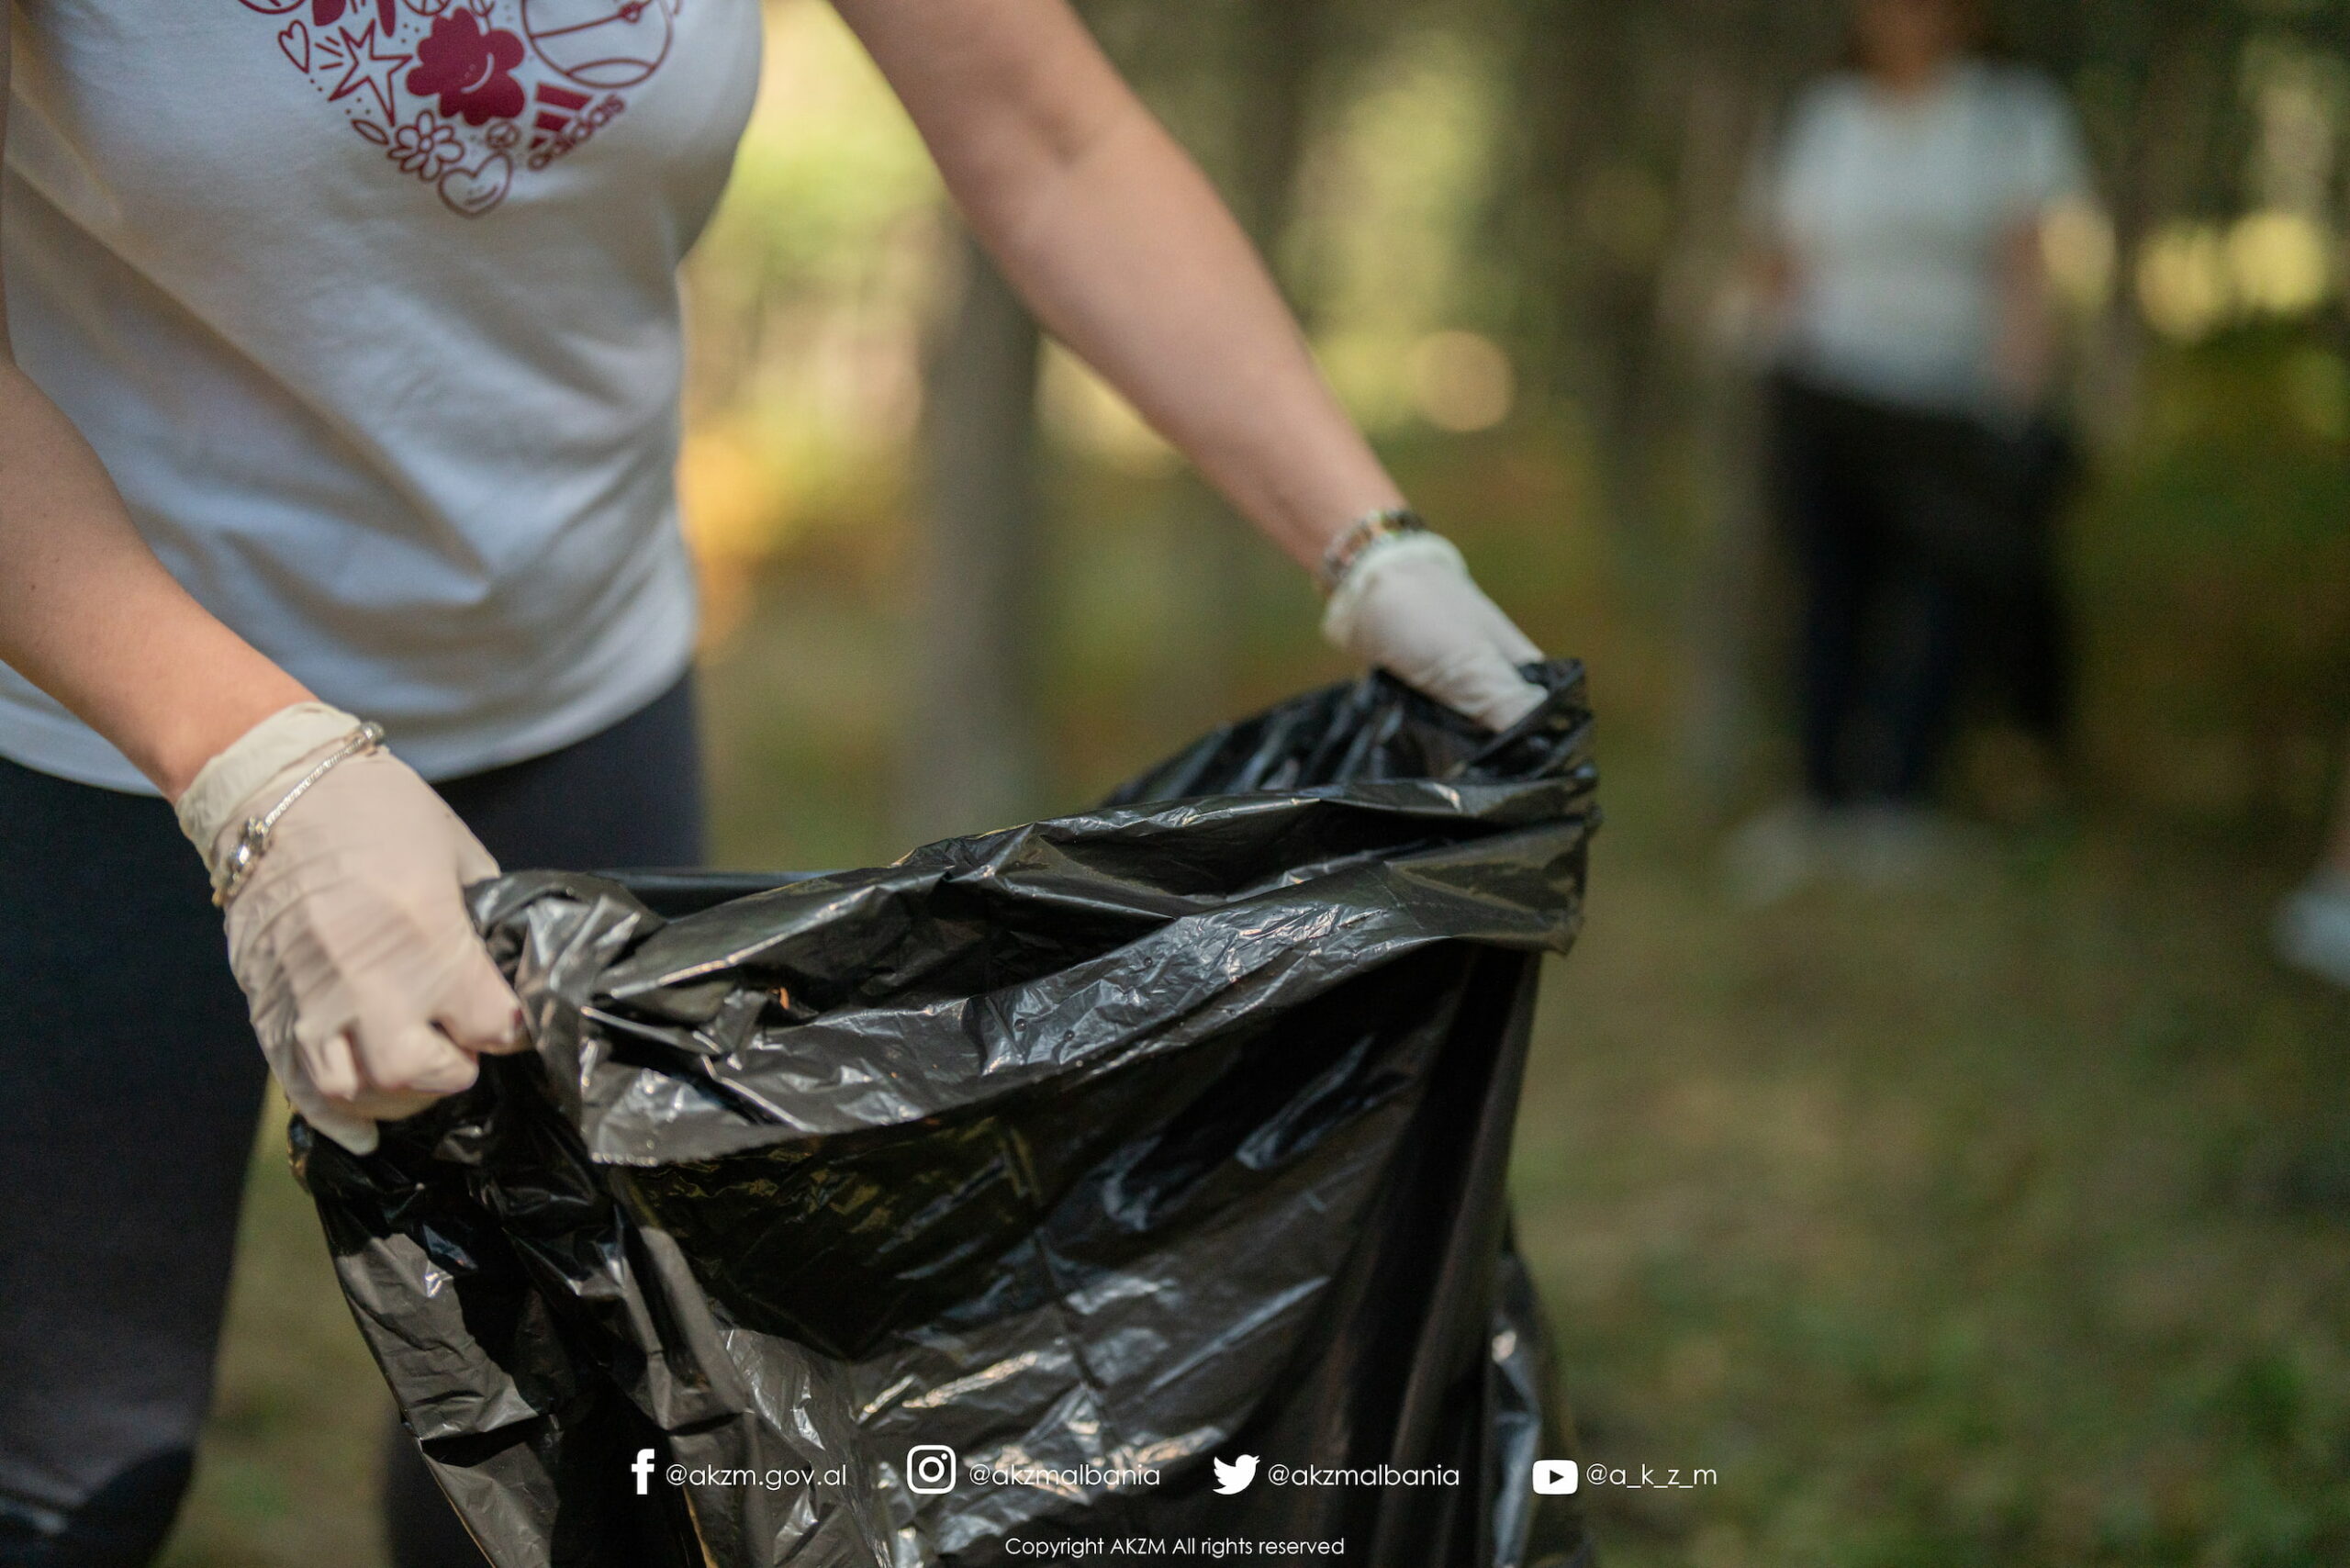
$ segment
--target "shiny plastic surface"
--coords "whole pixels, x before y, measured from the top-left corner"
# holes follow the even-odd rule
[[[1541,1367],[1541,1316],[1508,1243],[1503,1178],[1541,952],[1564,952],[1577,929],[1595,787],[1577,667],[1542,666],[1550,701],[1497,739],[1382,677],[1304,697],[1212,735],[1088,813],[923,847],[890,867],[754,885],[740,878],[511,875],[474,890],[476,914],[529,1009],[537,1056],[489,1060],[482,1083],[354,1157],[297,1125],[293,1143],[353,1310],[436,1475],[498,1565],[710,1563],[722,1568],[957,1568],[1022,1560],[1067,1537],[1344,1540],[1325,1561],[1407,1568],[1516,1568],[1581,1560],[1581,1527],[1528,1489],[1532,1459],[1566,1455]],[[1212,1458],[1436,1473],[1427,1484],[1273,1485],[1216,1495]],[[960,1459],[949,1491],[916,1491],[908,1450],[945,1444]],[[1031,1472],[1000,1484],[972,1469]]]

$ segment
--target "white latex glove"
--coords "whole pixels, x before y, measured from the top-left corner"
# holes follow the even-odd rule
[[[1506,729],[1545,700],[1547,692],[1520,675],[1516,666],[1541,660],[1541,652],[1474,583],[1457,547],[1437,533],[1415,532],[1377,539],[1356,558],[1329,600],[1323,621],[1324,635],[1333,644],[1496,731]]]
[[[496,862],[427,783],[381,748],[338,763],[287,811],[225,913],[229,956],[265,1056],[290,1101],[316,1128],[358,1154],[373,1151],[378,1122],[409,1115],[476,1081],[478,1053],[522,1049],[520,1006],[476,935],[460,895],[464,885],[498,873]],[[265,813],[316,764],[360,728],[352,716],[310,702],[274,714],[207,764],[176,804],[182,825],[219,879],[245,820]]]

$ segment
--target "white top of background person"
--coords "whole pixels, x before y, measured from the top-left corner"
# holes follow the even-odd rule
[[[2059,88],[2038,71],[1986,58],[1981,12],[1972,0],[1864,0],[1853,11],[1853,65],[1816,81],[1797,97],[1774,154],[1751,190],[1751,218],[1762,237],[1764,291],[1776,307],[1777,354],[1784,368],[1821,387],[1883,402],[1951,413],[2005,416],[2034,407],[2044,394],[2053,346],[2042,253],[2042,222],[2054,205],[2087,195],[2087,163],[2075,118]]]

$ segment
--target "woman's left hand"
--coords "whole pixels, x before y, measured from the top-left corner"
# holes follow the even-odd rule
[[[1541,661],[1541,651],[1474,583],[1456,546],[1436,533],[1417,532],[1375,542],[1352,563],[1331,597],[1322,626],[1330,642],[1496,731],[1506,729],[1536,708],[1548,693],[1519,673],[1519,666]]]
[[[835,0],[912,116],[973,230],[1043,325],[1097,369],[1266,534],[1311,571],[1328,547],[1330,521],[1402,506],[1402,495],[1320,374],[1304,337],[1249,242],[1200,172],[1115,73],[1066,0]],[[1540,657],[1534,644],[1476,588],[1449,543],[1397,541],[1363,551],[1335,594],[1324,629],[1341,646],[1497,730],[1525,716],[1545,695],[1516,669]]]

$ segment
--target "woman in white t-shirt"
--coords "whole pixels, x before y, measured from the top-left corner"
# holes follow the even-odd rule
[[[207,1395],[242,1177],[262,1087],[253,1035],[296,1103],[325,1134],[365,1149],[375,1127],[472,1082],[477,1054],[522,1047],[516,1002],[469,929],[459,889],[497,867],[686,862],[699,853],[699,785],[688,677],[695,609],[672,496],[680,359],[676,268],[720,195],[761,56],[754,0],[28,0],[0,14],[14,62],[0,230],[7,306],[0,372],[0,1561],[140,1563],[170,1526]],[[1113,73],[1062,0],[838,0],[923,131],[973,228],[1047,326],[1101,369],[1273,540],[1333,589],[1325,628],[1346,647],[1495,727],[1524,715],[1539,695],[1517,672],[1537,652],[1424,529],[1319,377],[1272,286],[1207,185]]]
[[[1964,654],[1977,647],[2036,666],[2021,682],[2035,727],[2052,731],[2061,717],[2062,668],[2047,534],[2053,464],[2043,420],[2053,349],[2039,236],[2052,205],[2084,195],[2087,174],[2075,122],[2058,89],[2040,73],[1986,58],[1979,11],[1971,0],[1864,0],[1854,10],[1852,63],[1804,90],[1751,196],[1762,276],[1777,330],[1770,454],[1777,513],[1801,568],[1805,598],[1800,675],[1805,783],[1814,808],[1886,820],[1925,804],[1949,725]]]

